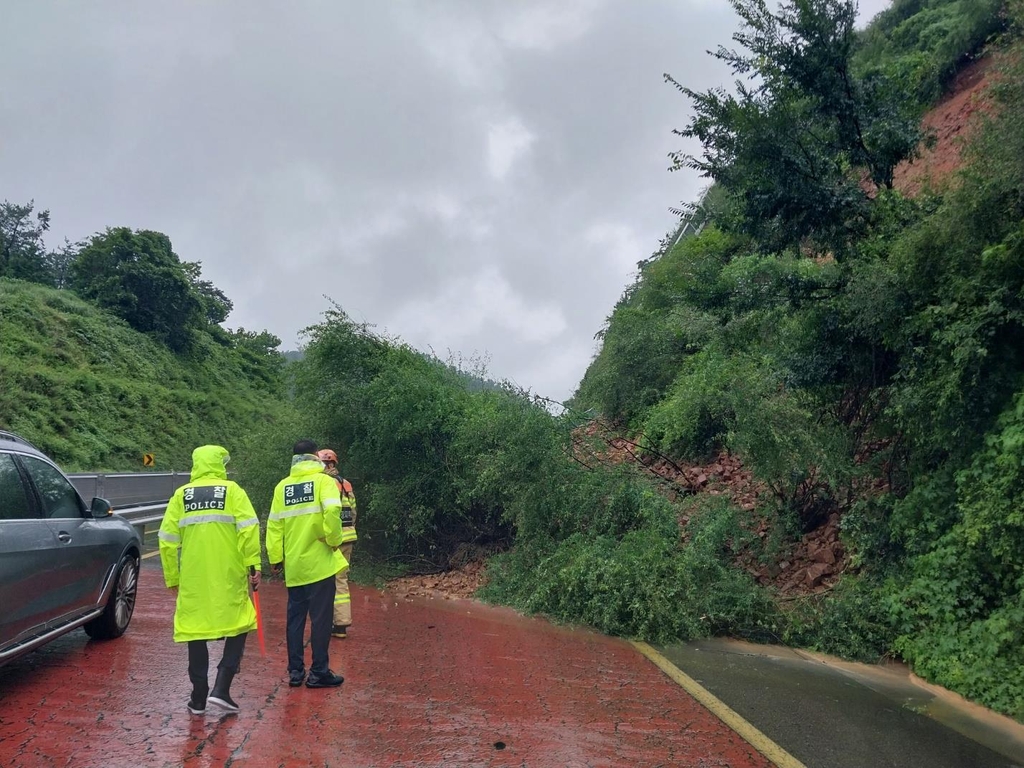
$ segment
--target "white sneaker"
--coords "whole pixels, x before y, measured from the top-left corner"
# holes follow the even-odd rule
[[[208,704],[212,704],[229,713],[238,713],[240,710],[239,706],[228,696],[226,695],[222,697],[211,695],[208,698]]]

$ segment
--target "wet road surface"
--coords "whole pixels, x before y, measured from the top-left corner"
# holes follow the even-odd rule
[[[769,768],[767,760],[682,690],[626,642],[518,616],[514,612],[458,600],[400,599],[357,586],[352,593],[355,623],[348,640],[332,640],[332,668],[347,678],[340,690],[312,690],[287,686],[284,629],[286,591],[281,583],[265,583],[260,591],[268,654],[262,659],[253,633],[231,694],[243,709],[238,716],[187,713],[186,648],[171,641],[172,593],[164,588],[156,561],[146,560],[142,571],[138,606],[129,632],[119,640],[90,643],[80,630],[0,669],[0,767],[9,768],[48,766],[666,766]],[[212,643],[211,670],[220,658],[222,644]]]
[[[1024,768],[1024,726],[962,701],[958,697],[913,683],[906,672],[899,669],[849,664],[783,648],[757,646],[730,640],[709,640],[659,649],[669,660],[805,765],[838,768]]]

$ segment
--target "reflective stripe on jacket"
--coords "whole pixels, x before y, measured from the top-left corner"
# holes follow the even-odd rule
[[[190,482],[176,490],[167,507],[159,532],[159,549],[166,586],[178,586],[173,639],[177,642],[235,636],[256,629],[256,616],[248,591],[248,566],[260,567],[261,561],[258,519],[245,490],[227,478],[224,461],[228,451],[218,446],[203,446],[193,451],[193,466]]]
[[[356,506],[356,501],[351,483],[347,479],[341,478],[337,478],[339,489],[341,496],[342,511],[343,533],[342,540],[345,544],[357,541],[356,524],[357,511]]]
[[[333,479],[323,473],[323,464],[313,456],[296,456],[289,476],[276,486],[268,519],[266,543],[268,558],[273,565],[284,561],[286,585],[290,587],[313,583],[332,576],[347,566],[347,562],[338,548],[342,542],[341,501],[337,486]]]

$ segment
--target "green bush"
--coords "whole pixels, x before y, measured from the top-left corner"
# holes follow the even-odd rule
[[[889,607],[897,623],[896,649],[925,677],[1018,718],[1024,717],[1024,647],[1019,643],[1024,625],[1024,488],[1024,392],[1005,413],[970,466],[951,477],[947,473],[922,484],[896,507],[903,512],[894,519],[894,527],[906,536],[910,545],[906,572],[893,579],[889,591]]]
[[[534,542],[521,542],[514,551],[493,559],[488,571],[491,580],[481,596],[569,622],[582,622],[609,633],[657,641],[694,638],[722,634],[761,639],[771,637],[778,629],[777,613],[767,593],[755,585],[751,578],[731,565],[731,556],[739,544],[735,539],[740,530],[736,520],[737,511],[723,502],[714,502],[699,510],[691,510],[690,537],[685,544],[654,524],[636,528],[619,538],[611,535],[578,533],[538,551]],[[664,503],[655,505],[660,515],[671,516],[671,512]]]
[[[845,576],[830,593],[801,598],[791,607],[784,638],[787,643],[846,658],[869,662],[877,661],[891,652],[895,636],[892,618],[886,610],[880,585],[865,577]]]
[[[722,446],[735,418],[736,400],[745,396],[737,390],[757,380],[757,366],[755,362],[737,357],[726,357],[713,349],[695,355],[686,362],[667,397],[653,409],[644,424],[644,432],[663,452],[687,458],[706,457]]]

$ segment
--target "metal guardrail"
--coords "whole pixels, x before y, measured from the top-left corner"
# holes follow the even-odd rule
[[[190,472],[153,473],[89,473],[69,474],[68,478],[86,501],[94,497],[101,497],[110,502],[115,513],[139,527],[162,520],[167,503],[175,490],[189,480]]]
[[[123,507],[136,506],[168,501],[176,489],[187,482],[190,476],[189,472],[154,472],[152,473],[93,473],[71,474],[67,477],[86,500],[97,496],[106,499],[116,510]]]
[[[121,509],[119,510],[115,509],[114,513],[126,519],[135,526],[144,528],[148,524],[162,521],[167,505],[167,501],[160,504],[148,505]]]

